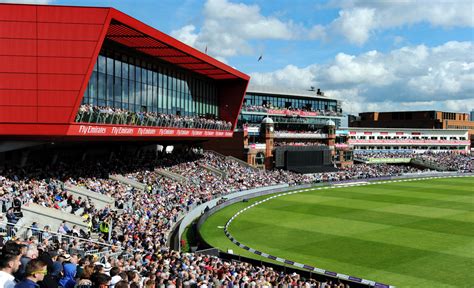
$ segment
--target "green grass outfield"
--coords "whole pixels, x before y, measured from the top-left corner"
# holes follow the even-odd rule
[[[317,190],[275,198],[246,211],[236,218],[230,226],[229,231],[238,241],[250,247],[273,255],[316,267],[401,287],[474,287],[474,177],[422,180],[330,189]],[[229,206],[213,215],[202,226],[200,232],[206,242],[222,250],[233,249],[234,253],[259,259],[263,258],[242,249],[227,239],[222,228],[230,217],[242,208],[269,196],[264,196]]]

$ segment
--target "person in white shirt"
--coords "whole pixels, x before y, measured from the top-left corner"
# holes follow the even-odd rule
[[[15,284],[13,273],[14,273],[18,270],[20,266],[21,250],[21,246],[13,241],[10,241],[4,244],[0,258],[0,287],[9,288],[14,288]]]

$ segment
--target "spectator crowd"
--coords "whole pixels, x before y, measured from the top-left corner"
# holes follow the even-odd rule
[[[265,266],[255,266],[244,262],[221,259],[217,257],[163,250],[148,252],[136,252],[130,257],[105,257],[98,259],[92,255],[69,254],[55,244],[40,246],[34,243],[18,241],[7,241],[1,250],[0,267],[0,286],[7,288],[34,288],[38,287],[42,288],[61,287],[67,288],[80,287],[120,288],[159,287],[327,287],[344,288],[349,286],[337,280],[321,277],[319,281],[314,279],[301,277],[298,273],[284,273]]]
[[[162,127],[185,128],[220,130],[231,130],[232,126],[231,122],[217,119],[214,115],[207,115],[207,117],[191,116],[186,116],[160,113],[148,111],[146,112],[134,112],[119,108],[107,106],[95,106],[88,104],[80,106],[78,113],[76,117],[76,122],[109,124],[147,126]]]
[[[467,172],[474,172],[474,161],[472,160],[470,155],[461,153],[449,152],[443,152],[429,151],[418,153],[411,151],[386,152],[370,151],[361,151],[354,153],[354,157],[362,160],[377,159],[409,158],[413,159],[417,159],[434,165],[444,167],[448,170],[452,171]]]
[[[332,110],[324,110],[314,109],[307,107],[300,108],[288,107],[280,107],[274,106],[270,103],[264,105],[251,105],[245,104],[241,107],[243,111],[252,112],[256,112],[269,113],[273,111],[283,112],[290,114],[294,113],[303,115],[305,111],[306,112],[313,112],[312,116],[322,115],[323,116],[340,116],[340,114]]]
[[[15,214],[15,208],[26,203],[34,203],[50,208],[82,216],[88,228],[88,232],[64,222],[53,232],[47,224],[42,230],[37,222],[31,224],[31,236],[23,241],[0,241],[3,246],[0,264],[0,283],[22,287],[33,287],[30,282],[39,283],[40,287],[132,287],[225,287],[269,286],[347,287],[340,283],[321,283],[313,279],[304,279],[297,274],[288,274],[275,271],[268,267],[251,265],[243,262],[227,261],[214,257],[169,251],[166,245],[172,228],[182,214],[195,205],[203,203],[213,198],[225,196],[231,192],[284,183],[294,185],[327,181],[338,181],[400,175],[422,171],[411,166],[379,164],[358,164],[334,172],[303,175],[280,170],[270,171],[258,170],[216,153],[189,149],[183,152],[160,155],[144,154],[140,157],[118,157],[104,162],[60,163],[50,167],[35,165],[22,168],[8,168],[0,172],[0,202],[14,204],[7,212],[8,222],[17,221],[22,216]],[[91,191],[113,197],[115,201],[114,207],[96,208],[90,199],[76,198],[66,189],[68,185],[81,186]],[[103,254],[99,260],[89,255],[79,255],[70,251],[87,251],[99,247],[97,243],[111,245],[110,254]],[[146,188],[141,190],[108,178],[110,174],[119,174],[143,184]],[[99,234],[97,242],[86,242],[75,239],[69,242],[51,236],[56,233],[90,239],[95,232]],[[432,161],[464,161],[466,158],[450,155],[426,155]],[[472,161],[459,169],[462,171],[472,171]],[[118,255],[110,256],[116,251],[121,251]],[[19,284],[12,284],[15,278]]]

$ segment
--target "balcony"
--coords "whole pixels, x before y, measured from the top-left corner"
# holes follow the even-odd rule
[[[470,141],[466,140],[425,140],[403,139],[349,139],[349,144],[355,145],[353,144],[376,145],[430,145],[435,146],[444,145],[442,146],[451,145],[470,145]]]
[[[261,115],[278,116],[289,116],[312,117],[342,117],[342,114],[333,111],[325,110],[312,111],[300,110],[289,109],[283,108],[269,108],[258,106],[242,106],[242,112],[244,113]]]
[[[275,135],[275,138],[279,138],[281,139],[285,138],[292,139],[326,139],[328,138],[328,134],[316,133],[303,133],[288,131],[276,131],[274,135]]]

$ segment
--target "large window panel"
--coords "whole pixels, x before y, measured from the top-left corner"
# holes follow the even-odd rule
[[[94,105],[109,106],[127,109],[134,112],[143,110],[164,113],[175,114],[178,110],[182,116],[195,115],[218,114],[218,102],[216,88],[212,81],[197,77],[169,67],[164,67],[140,60],[135,56],[122,55],[112,51],[104,51],[98,58],[83,98],[83,103],[90,103]],[[261,105],[263,96],[247,95],[248,103],[255,102],[254,104]],[[105,58],[106,53],[111,56]]]
[[[104,56],[100,55],[99,54],[98,61],[98,71],[102,73],[106,73],[106,58]]]
[[[106,70],[108,75],[114,75],[114,60],[111,58],[106,58]]]

